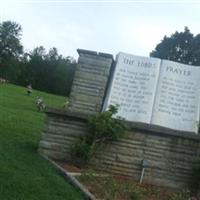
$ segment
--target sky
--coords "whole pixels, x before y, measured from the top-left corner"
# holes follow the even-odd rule
[[[186,0],[113,0],[53,0],[37,0],[33,1],[29,0],[24,1],[16,0],[0,0],[0,22],[8,20],[14,21],[22,25],[23,33],[21,40],[25,50],[29,51],[36,47],[43,45],[48,50],[53,47],[57,48],[59,53],[66,56],[78,57],[77,49],[84,49],[113,54],[114,56],[120,52],[124,52],[136,55],[145,56],[149,56],[149,54],[163,38],[165,35],[169,36],[176,31],[183,31],[185,26],[189,27],[190,31],[195,35],[200,33],[200,28],[199,24],[200,20],[200,1]]]

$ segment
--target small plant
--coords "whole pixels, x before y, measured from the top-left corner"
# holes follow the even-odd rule
[[[96,181],[97,177],[98,177],[96,172],[90,169],[88,170],[84,173],[81,174],[78,178],[80,181],[85,182],[96,182],[97,180]]]
[[[104,112],[96,114],[97,115],[91,116],[88,120],[88,133],[86,134],[72,146],[71,153],[73,160],[78,160],[82,159],[82,163],[87,163],[92,157],[98,148],[104,143],[108,141],[115,140],[117,139],[124,134],[126,128],[123,121],[118,119],[113,118],[113,115],[117,114],[118,108],[115,106],[110,106],[108,110]]]
[[[67,108],[69,106],[70,102],[68,99],[63,103],[63,108]]]
[[[131,191],[130,198],[132,200],[140,200],[141,198],[141,196],[139,192],[137,191],[133,191],[132,193]]]
[[[84,138],[80,138],[82,139],[77,140],[74,144],[71,149],[71,157],[72,157],[74,162],[79,165],[83,165],[88,162],[91,156],[92,155],[90,155],[92,151],[91,148],[92,148],[91,145],[90,145],[86,143]]]
[[[198,159],[194,165],[192,175],[193,173],[192,182],[192,186],[191,184],[192,190],[197,196],[200,192],[200,158],[199,161]]]
[[[190,191],[188,190],[183,190],[181,191],[176,193],[171,196],[168,200],[190,200],[191,199],[190,196],[191,198]]]
[[[115,140],[117,139],[124,134],[126,128],[124,124],[121,120],[113,118],[113,114],[114,115],[117,113],[118,109],[119,108],[111,105],[109,108],[109,110],[102,113],[100,113],[89,118],[89,124],[88,122],[89,127],[89,131],[87,137],[86,135],[87,142],[93,145],[100,144],[110,140]]]

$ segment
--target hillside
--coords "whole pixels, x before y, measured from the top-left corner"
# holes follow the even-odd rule
[[[35,100],[37,96],[43,97],[44,101],[48,106],[61,107],[65,101],[65,97],[53,95],[37,91],[34,90],[31,96],[26,96],[26,88],[21,87],[9,84],[1,84],[0,87],[0,199],[5,200],[73,200],[79,200],[83,199],[79,193],[73,188],[53,169],[49,163],[40,157],[37,152],[38,144],[41,136],[41,132],[44,122],[45,114],[37,111],[35,104]]]

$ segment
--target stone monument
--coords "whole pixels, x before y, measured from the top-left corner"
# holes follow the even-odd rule
[[[144,123],[137,127],[130,119],[129,126],[129,130],[125,137],[104,146],[104,148],[99,150],[92,160],[90,164],[97,169],[103,170],[112,173],[130,176],[139,181],[143,167],[141,162],[146,161],[145,171],[143,181],[152,184],[157,184],[161,186],[180,187],[187,186],[191,179],[192,169],[195,162],[200,155],[200,138],[198,134],[183,134],[180,129],[178,134],[175,132],[165,131],[165,129],[151,129],[149,125]],[[97,113],[101,111],[105,102],[109,102],[108,95],[117,91],[112,89],[108,86],[112,86],[114,67],[115,62],[111,54],[98,53],[93,51],[83,50],[78,50],[79,55],[78,64],[76,71],[70,96],[70,104],[69,108],[65,110],[53,109],[50,108],[46,110],[47,119],[39,146],[39,153],[55,159],[66,160],[70,160],[70,149],[72,144],[80,137],[87,132],[87,119],[89,115]],[[133,61],[129,60],[123,60],[132,66]],[[132,72],[123,75],[130,76]],[[141,84],[140,87],[147,87]],[[120,80],[124,84],[126,80],[124,82]]]

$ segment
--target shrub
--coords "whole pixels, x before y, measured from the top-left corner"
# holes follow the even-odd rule
[[[104,143],[108,141],[115,140],[117,139],[125,133],[126,127],[123,121],[118,119],[113,118],[113,115],[117,113],[118,109],[118,108],[114,106],[110,106],[108,110],[104,112],[91,116],[88,120],[88,133],[86,134],[72,146],[71,153],[72,158],[75,160],[80,160],[82,159],[81,163],[87,163],[92,157],[98,148]]]
[[[192,186],[191,184],[193,192],[195,192],[197,194],[199,191],[200,193],[200,158],[199,161],[198,159],[194,165],[192,175],[193,173],[192,182]]]
[[[90,153],[91,155],[92,149],[91,151],[91,147],[90,145],[86,143],[84,138],[80,138],[82,139],[77,140],[73,145],[71,149],[71,156],[75,164],[82,165],[83,165],[88,162],[91,156]]]
[[[191,198],[190,199],[191,195],[189,190],[183,190],[181,191],[180,191],[172,195],[168,200],[190,200]]]
[[[102,113],[99,113],[89,118],[88,124],[89,126],[89,131],[87,135],[86,136],[87,143],[91,144],[92,145],[100,144],[110,140],[115,140],[117,139],[124,134],[126,128],[122,120],[117,119],[113,118],[113,115],[117,114],[118,108],[114,106],[110,105],[109,110]]]
[[[141,198],[141,196],[139,192],[137,191],[133,191],[132,193],[131,191],[130,198],[132,200],[140,200]]]

